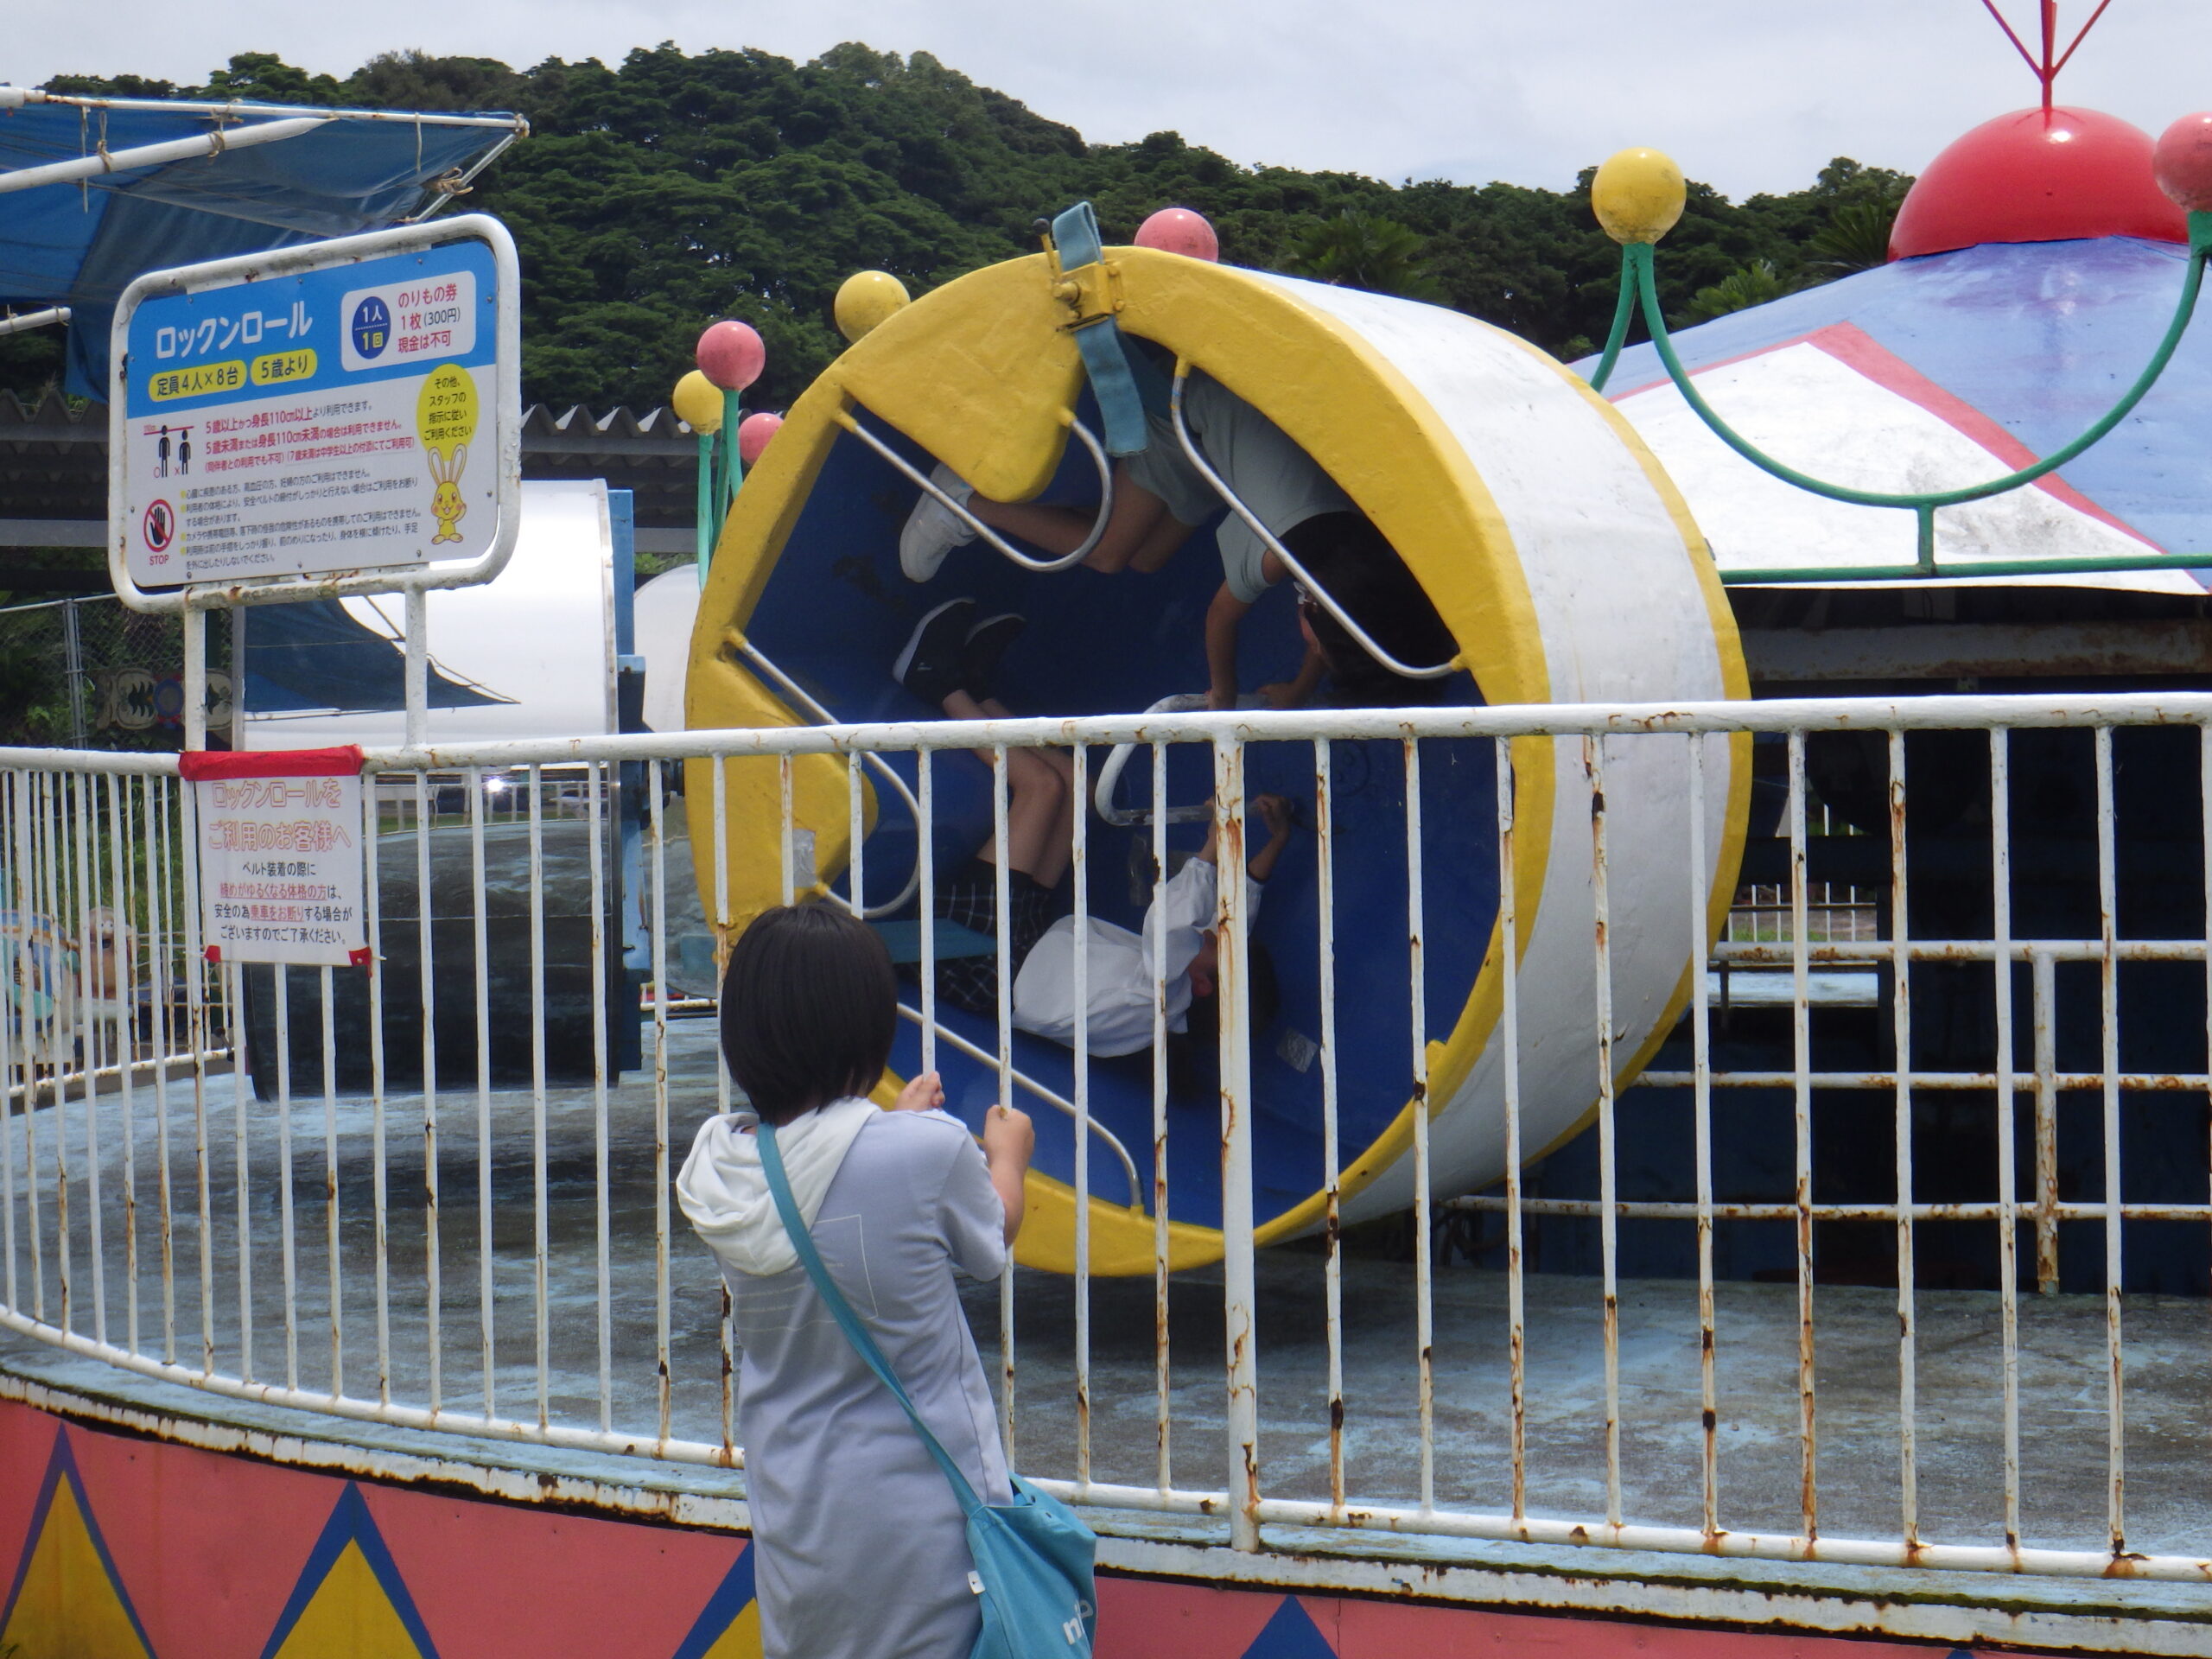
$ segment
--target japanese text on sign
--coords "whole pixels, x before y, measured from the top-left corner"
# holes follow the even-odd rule
[[[131,579],[150,588],[299,574],[399,569],[432,561],[478,557],[493,544],[499,524],[501,409],[495,391],[498,283],[490,247],[465,238],[433,249],[149,297],[130,315],[120,393],[124,407],[121,499],[114,509]]]
[[[358,776],[201,779],[197,782],[199,859],[203,935],[210,957],[224,961],[315,965],[366,962],[361,783]]]

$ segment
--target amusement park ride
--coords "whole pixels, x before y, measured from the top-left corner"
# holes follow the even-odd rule
[[[1827,480],[1776,459],[1715,410],[1666,326],[1654,278],[1656,248],[1683,210],[1682,174],[1656,151],[1624,150],[1598,170],[1592,207],[1622,251],[1621,298],[1606,348],[1586,379],[1501,330],[1433,306],[1218,264],[1210,226],[1181,208],[1154,214],[1128,248],[1099,248],[1082,208],[1056,220],[1043,252],[971,273],[912,302],[885,272],[850,278],[836,308],[851,343],[753,454],[704,575],[687,682],[692,728],[930,719],[886,671],[918,616],[953,594],[1028,619],[1003,676],[1017,713],[1071,716],[1149,708],[1204,683],[1197,622],[1213,581],[1206,536],[1141,585],[1011,547],[930,480],[934,461],[995,499],[1098,505],[1119,397],[1140,401],[1144,365],[1205,372],[1272,417],[1367,513],[1413,570],[1459,645],[1449,698],[1483,705],[1745,698],[1749,684],[1723,585],[2190,571],[2204,556],[2187,550],[1939,558],[1941,514],[2033,487],[2107,438],[2162,382],[2190,324],[2212,242],[2212,115],[2184,118],[2154,146],[2121,122],[2054,106],[1987,124],[1936,161],[1899,216],[1899,266],[1856,281],[1936,282],[1987,225],[1956,223],[1951,208],[2050,175],[2006,226],[2044,258],[2138,258],[2152,264],[2171,317],[2126,392],[2075,435],[2031,461],[1951,487],[1885,490]],[[1335,1049],[1347,1223],[1406,1207],[1412,1194],[1412,1113],[1429,1113],[1428,1180],[1439,1198],[1484,1187],[1504,1171],[1497,788],[1488,753],[1440,745],[1421,773],[1427,928],[1421,983],[1403,980],[1409,875],[1402,860],[1351,854],[1406,841],[1398,739],[1382,734],[1336,744],[1334,963],[1316,957],[1316,889],[1310,860],[1275,874],[1252,935],[1276,965],[1281,1011],[1253,1059],[1260,1243],[1299,1236],[1321,1223],[1323,1077],[1309,1065],[1318,1043]],[[692,761],[687,795],[700,891],[722,894],[724,937],[794,891],[887,918],[910,914],[919,874],[991,836],[991,769],[963,755],[934,765],[935,848],[917,844],[915,757],[873,756],[859,813],[849,813],[843,757],[772,760]],[[1537,1039],[1520,1064],[1526,1151],[1541,1155],[1592,1121],[1601,1062],[1629,1080],[1675,1027],[1694,967],[1670,919],[1687,904],[1684,773],[1653,758],[1608,769],[1614,1052]],[[1717,568],[1686,499],[1630,418],[1604,400],[1640,315],[1663,384],[1733,455],[1817,500],[1913,515],[1911,562]],[[1592,997],[1583,760],[1568,741],[1519,744],[1516,862],[1524,1008],[1580,1008]],[[1089,914],[1139,926],[1154,858],[1187,856],[1198,832],[1173,823],[1210,792],[1194,755],[1173,755],[1159,796],[1107,760],[1088,848]],[[1149,1272],[1154,1226],[1128,1148],[1154,1139],[1153,1062],[1088,1059],[1092,1154],[1129,1183],[1091,1201],[1094,1271]],[[1077,1093],[1077,1057],[1065,1046],[916,996],[893,1069],[922,1069],[925,1020],[949,1039],[936,1052],[952,1109],[978,1122],[1007,1071],[1063,1101]],[[1706,835],[1716,931],[1735,886],[1750,809],[1750,742],[1711,745]],[[1066,1268],[1072,1248],[1073,1119],[1045,1113],[1026,1262]],[[1220,1249],[1211,1141],[1182,1135],[1168,1177],[1175,1266],[1210,1261]],[[918,589],[899,575],[897,533],[919,493],[936,499],[977,533]],[[1287,586],[1247,628],[1243,683],[1288,680],[1298,650]],[[1251,791],[1313,795],[1307,746],[1255,742],[1246,753]],[[731,374],[719,324],[701,341],[702,373],[732,400],[759,370],[757,351]],[[988,947],[940,923],[907,956]],[[2181,260],[2139,247],[2071,239],[2139,232],[2187,246]],[[1211,1074],[1171,1100],[1171,1117],[1213,1110]],[[728,813],[727,868],[713,867],[715,801]],[[1796,303],[1848,304],[1842,282]],[[1206,460],[1179,419],[1173,429],[1195,465]],[[785,798],[801,852],[779,843]],[[1407,1059],[1408,1024],[1433,1033]]]
[[[264,724],[232,756],[0,753],[0,919],[17,1011],[0,1016],[0,1652],[71,1629],[106,1633],[79,1653],[758,1655],[728,1304],[671,1209],[672,1154],[734,1092],[702,1014],[729,942],[776,904],[843,905],[875,927],[901,971],[901,1027],[880,1096],[929,1070],[968,1124],[1013,1097],[1039,1131],[1018,1260],[998,1288],[1000,1432],[1025,1472],[1098,1520],[1103,1655],[1295,1659],[1526,1645],[1773,1656],[1831,1637],[2084,1653],[2203,1651],[2202,1202],[2212,709],[2197,677],[1922,691],[1895,672],[1863,695],[1773,699],[1738,620],[1833,596],[2121,597],[2202,618],[2212,563],[2212,344],[2194,319],[2212,245],[2212,113],[2149,134],[2053,99],[2063,51],[2044,0],[2039,105],[1977,126],[1921,173],[1880,266],[1675,332],[1657,284],[1686,185],[1665,155],[1626,149],[1597,170],[1591,206],[1620,251],[1619,305],[1603,350],[1578,365],[1446,308],[1228,264],[1202,215],[1167,207],[1110,247],[1085,203],[1040,224],[1041,246],[913,297],[886,271],[854,274],[834,302],[847,347],[785,412],[745,408],[766,357],[744,321],[714,322],[671,398],[698,455],[694,556],[630,594],[604,483],[563,484],[563,547],[519,514],[512,250],[490,220],[414,227],[520,125],[407,129],[382,112],[195,109],[193,157],[293,157],[302,198],[347,172],[349,241],[209,245],[228,265],[149,273],[125,295],[111,366],[73,265],[0,330],[78,317],[72,363],[128,391],[133,306],[246,305],[289,283],[356,311],[384,258],[473,281],[484,325],[451,365],[374,364],[331,395],[388,398],[420,441],[375,440],[423,523],[513,556],[452,628],[550,594],[607,652],[605,719],[563,732],[435,725],[428,589],[454,559],[182,584],[127,579],[186,515],[117,517],[118,593],[183,616],[188,678],[205,676],[207,613],[308,599],[334,640],[406,588],[405,626],[370,641],[404,679],[404,724],[312,757],[363,843],[364,942],[334,961],[205,951],[190,775],[289,782]],[[1262,903],[1223,882],[1219,1039],[1170,1040],[1109,1057],[949,1001],[937,969],[1010,949],[933,903],[954,868],[1007,836],[1013,751],[1067,759],[1074,927],[1135,930],[1206,834],[1230,861],[1267,795],[1295,804]],[[1192,409],[1222,391],[1269,420],[1388,542],[1451,638],[1448,661],[1397,662],[1408,706],[1202,707],[1220,537],[1255,536],[1286,570],[1236,637],[1238,686],[1292,682],[1319,613],[1382,659],[1370,622],[1252,508]],[[111,99],[117,144],[0,175],[88,253],[79,181],[124,232],[168,222],[143,184],[184,154],[153,111]],[[959,601],[1021,623],[995,677],[1007,715],[956,726],[892,671],[920,623]],[[1158,446],[1220,503],[1158,569],[1093,568],[1125,467]],[[1090,528],[1071,553],[995,529],[975,502],[1046,505]],[[1866,883],[1865,931],[1812,939],[1808,892],[1824,879]],[[1730,967],[1789,981],[1774,1025],[1727,1027]],[[1790,931],[1738,939],[1728,914],[1745,883],[1783,887]],[[901,528],[925,505],[967,534],[932,569],[901,562]],[[1840,962],[1873,985],[1864,1006],[1814,1007],[1816,969]],[[1921,1276],[1945,1227],[1982,1254]],[[1844,1228],[1893,1253],[1850,1278]],[[88,118],[0,88],[0,114]],[[1531,1264],[1552,1225],[1582,1250]]]

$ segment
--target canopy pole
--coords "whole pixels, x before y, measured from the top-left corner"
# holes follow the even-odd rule
[[[0,317],[0,336],[21,333],[44,327],[67,324],[73,315],[70,307],[59,306],[36,311]]]
[[[332,118],[319,116],[286,119],[115,151],[104,151],[66,162],[0,173],[0,194],[120,172],[141,169],[297,137],[326,125]]]

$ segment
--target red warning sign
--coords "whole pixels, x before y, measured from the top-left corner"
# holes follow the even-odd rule
[[[175,510],[166,499],[157,499],[148,506],[142,519],[142,536],[148,550],[157,555],[165,554],[174,540],[176,530]]]

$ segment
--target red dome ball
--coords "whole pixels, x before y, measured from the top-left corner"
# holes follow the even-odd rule
[[[2201,112],[2179,118],[2171,125],[2158,141],[2154,154],[2154,173],[2163,193],[2187,211],[2212,212],[2212,112]]]
[[[747,416],[740,424],[738,429],[738,448],[741,462],[749,467],[755,462],[785,422],[782,415],[772,412],[761,411]]]
[[[2161,193],[2152,175],[2152,138],[2125,120],[2094,111],[2062,106],[2016,111],[1979,125],[1942,151],[1921,175],[1898,213],[1890,242],[1890,258],[1909,257],[1991,243],[2047,241],[2120,236],[2186,243],[2184,213]]]
[[[1160,209],[1144,219],[1133,238],[1135,245],[1216,262],[1219,256],[1218,238],[1208,219],[1192,210],[1173,207]]]
[[[712,324],[700,335],[695,354],[698,369],[710,382],[726,391],[741,391],[750,386],[765,369],[765,344],[752,326],[736,320],[723,320]]]

